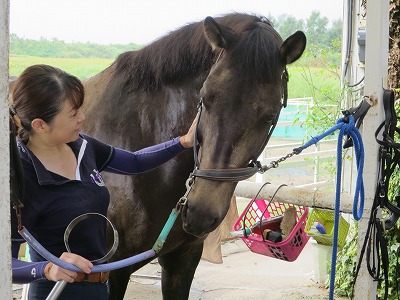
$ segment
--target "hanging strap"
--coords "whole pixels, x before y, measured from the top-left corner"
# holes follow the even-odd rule
[[[379,150],[379,168],[377,185],[368,225],[363,245],[361,249],[359,260],[356,268],[352,294],[354,294],[355,285],[361,266],[364,255],[366,255],[366,262],[368,271],[371,277],[376,281],[384,281],[384,299],[388,299],[389,279],[389,259],[388,246],[385,237],[385,231],[391,228],[396,222],[400,214],[399,204],[400,200],[399,196],[395,197],[396,203],[389,201],[388,190],[391,177],[396,168],[400,165],[400,144],[395,142],[394,134],[400,134],[400,130],[397,126],[397,118],[394,106],[394,91],[390,90],[385,90],[383,94],[383,104],[385,116],[385,120],[378,127],[375,133],[376,142],[380,145]],[[388,220],[384,221],[378,216],[382,208],[387,208],[392,213]]]

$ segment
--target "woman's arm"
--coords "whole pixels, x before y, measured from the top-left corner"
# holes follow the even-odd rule
[[[106,166],[105,171],[120,174],[126,174],[128,175],[142,173],[151,170],[160,166],[187,149],[192,147],[194,142],[194,135],[198,118],[198,116],[196,116],[186,135],[172,139],[172,140],[134,152],[123,150],[115,147],[114,155],[107,167]]]
[[[122,149],[116,148],[115,149],[113,158],[105,169],[105,171],[120,174],[126,174],[128,175],[142,173],[151,170],[160,166],[174,157],[186,150],[180,142],[180,138],[173,138],[175,139],[134,152],[127,151]]]
[[[13,283],[21,284],[30,283],[39,280],[43,280],[58,281],[63,280],[72,283],[79,273],[64,269],[48,261],[34,262],[29,262],[18,260],[18,254],[21,242],[19,241],[12,241],[12,279]],[[74,265],[81,269],[85,273],[89,274],[93,265],[90,261],[76,254],[65,252],[59,258]]]
[[[46,278],[44,274],[45,268],[48,263],[47,261],[37,262],[29,262],[18,260],[18,254],[20,246],[20,243],[16,242],[12,242],[12,279],[13,283],[22,284],[28,283]]]
[[[46,265],[50,262],[46,261],[38,262],[27,262],[19,260],[15,258],[12,258],[12,279],[13,283],[21,284],[30,283],[37,280],[46,279],[44,273]]]

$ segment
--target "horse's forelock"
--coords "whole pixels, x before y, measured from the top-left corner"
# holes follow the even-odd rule
[[[277,55],[280,47],[282,43],[282,39],[269,22],[268,23],[253,22],[244,25],[240,34],[240,37],[234,45],[230,52],[232,63],[241,75],[241,80],[246,82],[269,83],[274,82],[281,77],[276,75],[276,71],[283,67]]]

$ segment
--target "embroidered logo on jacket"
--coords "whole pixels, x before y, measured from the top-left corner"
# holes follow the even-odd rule
[[[91,179],[93,183],[97,184],[99,186],[105,186],[104,180],[103,179],[100,173],[95,169],[93,171],[94,174],[90,174]]]

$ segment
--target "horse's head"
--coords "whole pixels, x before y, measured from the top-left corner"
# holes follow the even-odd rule
[[[286,65],[296,61],[302,54],[306,45],[306,38],[303,32],[298,31],[284,41],[267,20],[258,19],[254,22],[229,27],[223,24],[218,24],[213,18],[209,17],[204,20],[204,33],[213,50],[220,53],[200,92],[203,104],[198,126],[198,150],[199,170],[210,169],[223,172],[246,168],[251,160],[256,160],[266,144],[270,129],[277,118],[287,94],[287,80]],[[183,226],[186,231],[197,236],[202,236],[212,231],[221,223],[227,212],[233,192],[239,179],[223,181],[196,176],[194,183],[182,212]]]

